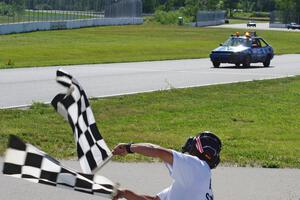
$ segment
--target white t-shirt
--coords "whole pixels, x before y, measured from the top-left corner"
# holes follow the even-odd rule
[[[168,170],[169,168],[170,175],[173,179],[173,184],[156,195],[159,196],[160,200],[213,200],[213,195],[211,187],[211,172],[210,168],[207,163],[194,156],[189,155],[173,151],[172,150],[173,156],[173,166],[167,165]]]

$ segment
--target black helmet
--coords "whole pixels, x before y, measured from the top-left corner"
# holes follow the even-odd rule
[[[219,163],[220,161],[220,153],[222,144],[221,141],[216,135],[209,131],[205,131],[200,133],[196,136],[194,137],[189,137],[185,144],[182,148],[182,153],[188,152],[190,154],[198,157],[198,158],[207,162],[211,169],[215,168]]]

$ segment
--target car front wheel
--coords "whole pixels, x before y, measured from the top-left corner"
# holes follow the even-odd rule
[[[270,55],[268,55],[263,63],[264,67],[269,67],[270,65],[271,58]]]
[[[213,60],[213,65],[215,68],[219,68],[220,66],[220,62],[214,61]]]

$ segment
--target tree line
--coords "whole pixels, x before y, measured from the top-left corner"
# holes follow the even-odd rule
[[[176,10],[183,7],[192,10],[224,10],[228,11],[228,15],[232,17],[233,11],[256,12],[270,12],[274,10],[287,10],[285,11],[294,10],[300,13],[300,0],[143,0],[143,9],[144,13],[154,13],[158,8],[165,11],[169,11]]]
[[[154,13],[160,11],[160,13],[165,12],[171,12],[178,11],[187,18],[189,17],[193,18],[199,10],[223,10],[227,11],[227,16],[232,17],[235,12],[245,12],[268,13],[274,10],[278,10],[295,13],[299,16],[300,10],[300,0],[142,0],[143,4],[143,13]],[[53,9],[62,10],[88,10],[99,11],[104,9],[105,4],[112,3],[125,0],[0,0],[0,15],[12,15],[15,13],[19,13],[24,12],[24,9],[34,9],[49,10]]]
[[[28,9],[39,10],[76,10],[80,11],[91,10],[97,11],[103,8],[105,3],[104,0],[0,0],[0,5],[8,5],[13,6],[17,5],[24,8]]]

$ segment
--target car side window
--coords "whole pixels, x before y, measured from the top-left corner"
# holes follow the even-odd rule
[[[264,41],[265,40],[260,39],[259,38],[261,46],[261,47],[265,47],[269,45]]]
[[[258,40],[257,39],[253,39],[252,42],[252,48],[258,48],[259,47]]]

